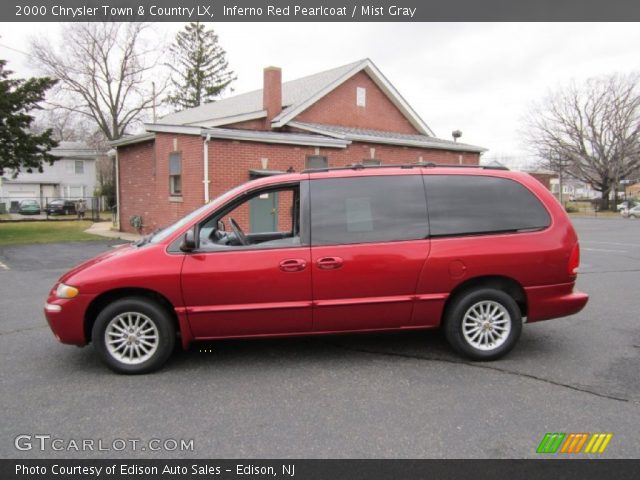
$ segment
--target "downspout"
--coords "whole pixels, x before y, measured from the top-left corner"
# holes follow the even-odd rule
[[[208,133],[205,138],[203,145],[204,145],[203,158],[204,165],[203,166],[203,171],[204,179],[203,177],[204,191],[204,202],[205,204],[209,202],[209,182],[210,184],[209,176],[209,172],[208,149],[210,138],[210,134]]]
[[[119,156],[118,149],[116,146],[115,151],[115,172],[116,194],[116,223],[115,228],[116,226],[117,231],[120,231],[120,193],[119,170]]]

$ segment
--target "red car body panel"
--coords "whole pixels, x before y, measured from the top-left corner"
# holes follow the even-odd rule
[[[184,303],[193,334],[197,338],[213,338],[231,335],[252,335],[310,331],[312,326],[311,302],[312,298],[311,285],[310,246],[293,248],[205,253],[198,253],[186,256],[182,270],[182,288]],[[307,264],[302,270],[289,272],[281,269],[279,264],[290,259],[299,259]]]
[[[55,298],[55,288],[51,291],[47,300],[48,304],[62,306],[60,313],[44,310],[51,327],[61,342],[79,345],[86,344],[89,340],[84,333],[85,314],[90,303],[102,295],[121,290],[152,292],[161,296],[175,307],[182,307],[183,303],[179,275],[184,257],[167,254],[165,245],[154,245],[149,248],[138,248],[128,245],[109,251],[82,264],[68,272],[60,278],[59,283],[66,283],[79,287],[81,294],[71,300]],[[177,316],[183,342],[192,338],[186,316]]]
[[[312,248],[314,306],[313,319],[313,331],[330,331],[398,328],[410,324],[417,281],[429,252],[429,240],[347,245],[318,246]],[[323,268],[321,263],[322,259],[338,257],[343,264],[337,268]]]
[[[159,243],[142,247],[126,246],[114,249],[78,266],[61,277],[60,282],[78,287],[81,295],[71,300],[55,298],[55,286],[47,300],[48,304],[61,306],[60,313],[45,308],[45,314],[57,338],[64,343],[83,345],[88,342],[85,323],[93,320],[86,315],[91,304],[102,296],[123,290],[152,292],[164,298],[174,309],[184,348],[193,340],[261,336],[302,335],[436,327],[440,325],[447,300],[456,289],[475,279],[490,277],[508,279],[518,285],[525,294],[527,320],[531,322],[575,314],[587,304],[588,295],[574,292],[576,275],[568,271],[570,256],[578,241],[570,221],[561,206],[542,184],[527,174],[495,170],[445,168],[394,169],[345,170],[275,176],[253,181],[214,201],[209,208]],[[306,246],[270,249],[253,249],[203,253],[178,253],[169,251],[169,246],[193,226],[225,204],[263,186],[355,176],[420,175],[471,175],[509,178],[525,186],[540,200],[550,214],[551,224],[541,231],[425,239],[421,240],[345,245]],[[291,260],[295,265],[292,271],[287,265]]]

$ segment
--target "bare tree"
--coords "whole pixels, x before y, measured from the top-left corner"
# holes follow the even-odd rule
[[[156,99],[149,89],[152,72],[159,64],[158,46],[148,49],[143,48],[142,34],[147,25],[140,23],[71,23],[64,27],[62,35],[64,44],[58,49],[50,41],[42,39],[32,41],[31,50],[40,67],[49,75],[60,80],[56,97],[48,103],[55,108],[77,113],[93,120],[108,141],[118,139],[134,124],[141,119],[144,112],[153,107]],[[165,87],[161,85],[156,97],[162,93]]]
[[[611,191],[616,195],[619,181],[640,171],[640,75],[635,73],[626,75],[617,74],[590,79],[580,86],[574,83],[549,95],[542,103],[533,107],[527,119],[526,140],[531,149],[542,159],[543,166],[554,171],[559,171],[592,185],[594,189],[602,193],[601,208],[608,209]]]
[[[87,137],[91,135],[92,131],[96,129],[95,124],[88,119],[68,110],[59,110],[43,109],[35,115],[35,118],[31,129],[35,132],[40,132],[51,128],[53,137],[57,141],[85,141]]]

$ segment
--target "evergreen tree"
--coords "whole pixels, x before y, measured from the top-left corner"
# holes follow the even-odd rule
[[[198,22],[192,22],[182,31],[177,34],[175,42],[170,48],[173,62],[168,65],[172,72],[171,79],[174,92],[165,99],[168,103],[180,109],[195,107],[205,103],[214,101],[237,77],[229,68],[225,51],[218,43],[218,37],[213,30],[206,30],[204,25]]]
[[[51,165],[56,158],[47,152],[58,144],[53,138],[53,131],[49,129],[41,133],[31,132],[30,128],[34,118],[29,112],[41,108],[37,105],[44,99],[45,92],[58,81],[50,78],[10,79],[11,71],[5,69],[6,61],[0,59],[0,175],[6,169],[11,170],[14,177],[24,168],[28,173],[34,170],[42,171],[43,162],[47,161]]]

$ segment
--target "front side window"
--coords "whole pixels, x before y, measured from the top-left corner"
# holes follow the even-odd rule
[[[282,187],[272,187],[252,193],[249,197],[231,205],[218,212],[200,224],[199,229],[199,250],[206,251],[213,251],[234,249],[279,248],[301,246],[301,223],[300,190],[298,185]]]
[[[348,244],[424,239],[428,236],[427,212],[423,181],[419,175],[403,175],[401,176],[380,176],[315,180],[311,182],[311,237],[313,245]]]
[[[182,160],[180,152],[172,152],[169,157],[169,181],[170,195],[175,196],[182,196],[181,179],[181,168]]]
[[[426,188],[429,213],[430,232],[432,236],[465,235],[522,231],[542,229],[550,224],[549,214],[541,203],[527,188],[515,181],[509,179],[484,176],[456,175],[426,175],[424,179]]]

